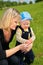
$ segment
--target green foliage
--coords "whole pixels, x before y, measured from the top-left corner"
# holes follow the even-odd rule
[[[0,9],[4,8],[3,7],[3,1],[0,1]]]
[[[21,3],[20,1],[18,4],[19,5],[26,5],[28,3],[25,2]]]
[[[18,3],[17,2],[13,2],[12,1],[11,6],[17,6]]]
[[[29,3],[32,4],[32,2]]]
[[[8,1],[6,2],[0,1],[0,9],[4,9],[2,8],[13,6],[18,5],[17,2],[12,2]]]
[[[43,0],[36,0],[36,2],[38,2],[43,1]]]
[[[16,6],[19,5],[23,5],[28,4],[26,2],[20,3],[21,2],[17,3],[16,1],[14,2],[7,1],[7,2],[0,1],[0,9],[2,9],[6,7]]]
[[[25,5],[28,3],[24,2],[21,4]]]

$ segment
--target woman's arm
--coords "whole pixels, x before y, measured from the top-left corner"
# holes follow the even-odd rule
[[[16,46],[16,47],[5,51],[6,53],[6,57],[8,57],[14,54],[18,51],[20,50],[21,45],[20,45]]]
[[[23,50],[24,53],[27,49],[28,45],[29,44],[21,44],[17,46],[16,47],[5,51],[6,53],[6,57],[9,57],[17,52],[17,51],[22,50]]]
[[[18,51],[22,49],[23,47],[23,45],[19,45],[14,48],[6,50],[3,49],[1,39],[0,41],[0,59],[9,57],[10,56],[14,54]]]
[[[17,52],[17,51],[25,49],[23,50],[25,51],[28,45],[29,44],[21,44],[13,48],[6,50],[4,50],[1,44],[1,39],[0,42],[0,59],[1,59],[9,57]]]

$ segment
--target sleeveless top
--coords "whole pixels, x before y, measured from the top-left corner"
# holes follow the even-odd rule
[[[22,32],[21,38],[22,36],[23,39],[27,39],[28,41],[28,36],[30,33],[30,37],[32,37],[31,30],[29,26],[28,31],[24,31],[23,28],[22,29],[20,25],[19,28],[20,28]],[[16,46],[22,43],[20,43],[20,42],[16,41]]]
[[[16,30],[11,30],[11,36],[9,41],[7,42],[4,37],[4,34],[2,29],[0,29],[0,60],[6,58],[6,54],[5,50],[9,49],[9,44],[12,40],[14,35],[16,32]],[[17,27],[18,27],[18,26],[17,25]],[[16,29],[17,29],[17,28],[16,27]]]

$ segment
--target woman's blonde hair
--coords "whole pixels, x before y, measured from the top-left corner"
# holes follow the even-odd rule
[[[20,14],[17,10],[13,8],[10,8],[6,10],[0,22],[0,28],[5,28],[5,29],[9,28],[12,17],[16,17],[17,15],[21,16],[18,14]]]

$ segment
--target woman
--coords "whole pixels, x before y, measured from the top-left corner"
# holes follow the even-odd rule
[[[24,49],[25,52],[27,46],[29,45],[27,44],[23,44],[19,45],[14,48],[10,49],[9,46],[10,41],[11,42],[16,31],[16,28],[18,27],[16,27],[18,23],[19,19],[20,21],[20,16],[18,11],[16,9],[10,8],[6,10],[0,22],[0,65],[8,65],[8,61],[9,63],[9,65],[20,65],[20,60],[18,60],[17,56],[14,54],[18,51]]]

